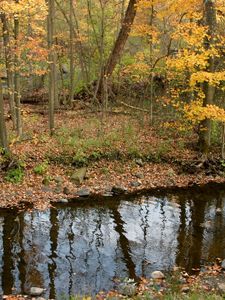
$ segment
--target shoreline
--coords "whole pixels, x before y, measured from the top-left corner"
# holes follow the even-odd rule
[[[47,176],[52,179],[49,182],[43,183],[45,177],[39,175],[33,174],[31,165],[27,168],[23,183],[15,184],[4,181],[0,182],[0,209],[8,209],[20,207],[28,207],[43,210],[57,203],[65,204],[78,201],[95,201],[98,199],[105,201],[114,197],[120,197],[127,198],[147,194],[160,194],[181,192],[189,190],[208,190],[225,185],[225,178],[222,176],[208,176],[203,173],[190,175],[190,174],[179,173],[175,165],[163,163],[147,163],[142,166],[135,166],[131,168],[131,162],[126,163],[115,161],[100,161],[87,168],[85,177],[80,184],[74,183],[71,179],[67,172],[70,167],[64,166],[50,165]],[[102,166],[110,165],[113,171],[109,174],[102,174]],[[123,164],[123,172],[120,174],[115,171],[113,167],[118,167],[118,164]],[[80,169],[71,168],[75,172]]]

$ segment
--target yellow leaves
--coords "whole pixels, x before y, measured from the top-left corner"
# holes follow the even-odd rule
[[[199,101],[193,101],[189,104],[184,105],[184,114],[186,118],[194,124],[198,123],[203,120],[207,118],[212,120],[221,122],[225,122],[225,110],[215,105],[208,105],[205,107],[203,107],[201,102]]]
[[[1,1],[0,6],[1,11],[8,15],[18,15],[18,17],[25,17],[28,15],[35,19],[38,18],[39,20],[42,19],[42,20],[46,17],[47,13],[47,8],[45,0],[21,0],[17,3],[13,0],[9,0],[7,1]]]
[[[169,69],[174,69],[177,71],[181,71],[188,70],[192,72],[194,72],[196,68],[200,68],[203,69],[207,66],[208,62],[208,57],[207,52],[197,53],[193,52],[188,49],[181,49],[176,57],[168,57],[166,64]]]
[[[182,23],[177,27],[175,31],[172,35],[172,38],[175,40],[179,40],[182,36],[182,40],[188,45],[197,47],[198,45],[201,46],[206,36],[207,28],[203,26],[199,26],[199,25],[193,22],[190,22],[186,23]]]
[[[192,87],[196,86],[197,83],[199,83],[207,82],[211,85],[216,86],[220,84],[222,82],[220,81],[225,81],[225,71],[217,72],[212,73],[204,71],[200,71],[192,74],[190,80],[190,86]]]
[[[147,24],[135,24],[134,26],[133,24],[131,35],[135,36],[139,36],[141,37],[146,36],[150,36],[154,35],[156,38],[158,35],[158,34],[153,27]]]
[[[160,1],[158,0],[139,0],[138,5],[137,3],[137,8],[140,10],[146,9],[150,8],[155,5]]]
[[[130,75],[132,79],[133,80],[137,82],[141,80],[144,77],[148,76],[150,73],[150,69],[149,65],[143,62],[138,62],[134,63],[125,67],[122,71],[123,75]]]

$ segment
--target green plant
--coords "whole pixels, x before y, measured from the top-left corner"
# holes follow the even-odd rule
[[[35,166],[33,170],[35,174],[42,175],[43,175],[47,172],[48,168],[48,163],[49,162],[45,161],[41,163],[36,166]]]
[[[99,160],[102,156],[102,155],[101,151],[93,151],[90,156],[91,159],[95,160]]]
[[[85,154],[82,150],[78,150],[76,154],[74,155],[72,160],[72,164],[78,167],[86,166],[88,162],[88,160]]]
[[[109,174],[109,168],[107,167],[102,167],[101,169],[101,173],[105,175]]]
[[[142,156],[140,152],[140,151],[136,145],[130,145],[128,149],[127,148],[128,154],[128,156],[132,159],[137,158],[141,158]]]
[[[222,167],[225,168],[225,160],[221,160],[220,162]]]
[[[17,166],[19,167],[13,168],[7,171],[5,178],[6,181],[13,183],[18,183],[22,182],[22,181],[24,177],[24,170],[21,166]]]

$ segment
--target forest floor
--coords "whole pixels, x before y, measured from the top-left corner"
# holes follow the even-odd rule
[[[203,162],[198,151],[193,148],[197,141],[197,136],[188,132],[179,132],[175,126],[165,126],[165,122],[155,120],[153,126],[150,125],[148,114],[142,112],[132,113],[124,110],[124,107],[118,108],[104,114],[91,111],[79,104],[72,110],[58,110],[55,117],[55,135],[50,137],[48,131],[48,118],[47,109],[37,105],[24,105],[23,112],[23,125],[24,131],[23,136],[19,141],[12,129],[11,120],[7,121],[12,158],[0,157],[0,207],[5,208],[29,203],[36,208],[43,209],[47,208],[51,202],[64,201],[64,199],[75,199],[82,195],[96,194],[110,196],[114,194],[127,193],[145,189],[187,187],[195,185],[203,185],[210,182],[225,182],[225,163],[214,153],[211,159]]]

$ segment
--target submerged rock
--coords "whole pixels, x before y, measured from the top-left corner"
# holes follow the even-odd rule
[[[30,290],[30,295],[33,296],[40,296],[45,290],[45,289],[38,287],[31,287]]]
[[[86,197],[90,196],[90,190],[87,188],[83,188],[81,189],[77,192],[77,195],[80,197]]]
[[[151,273],[151,277],[154,279],[164,279],[165,277],[165,275],[160,271],[155,271]]]

